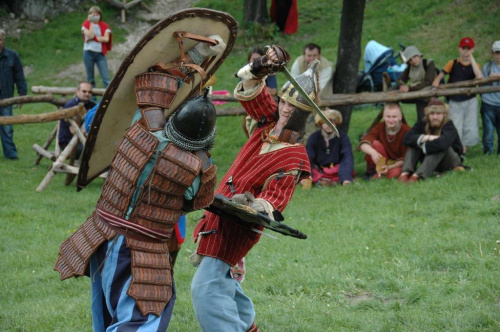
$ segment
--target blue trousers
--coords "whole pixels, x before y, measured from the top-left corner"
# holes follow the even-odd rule
[[[86,71],[87,81],[95,88],[95,82],[94,71],[95,65],[97,65],[102,81],[104,88],[108,88],[107,87],[111,81],[109,71],[107,64],[106,57],[101,53],[94,52],[90,51],[84,51],[83,58],[84,63]]]
[[[486,154],[494,154],[494,133],[496,130],[498,142],[497,149],[497,154],[500,154],[500,106],[496,106],[492,105],[482,102],[481,108],[481,112],[483,128],[483,135],[482,139],[483,147],[483,152]]]
[[[14,133],[12,125],[0,125],[0,136],[2,144],[3,153],[5,157],[10,159],[17,158],[18,156],[17,150],[13,140],[13,135]],[[5,107],[0,107],[0,116],[12,116],[12,106],[7,106]]]
[[[174,287],[172,297],[160,316],[149,314],[143,317],[135,304],[135,300],[127,294],[131,279],[131,256],[130,251],[126,246],[124,237],[120,235],[111,241],[103,243],[96,253],[91,257],[90,266],[91,288],[91,300],[93,331],[98,332],[140,331],[144,332],[157,331],[166,331],[171,318],[176,297]]]
[[[226,263],[218,259],[210,257],[204,257],[198,267],[191,284],[191,291],[193,306],[197,319],[202,331],[207,332],[211,331],[216,332],[224,331],[239,332],[247,331],[251,326],[255,317],[254,305],[250,298],[245,295],[241,287],[239,282],[232,278],[230,274],[230,266]]]

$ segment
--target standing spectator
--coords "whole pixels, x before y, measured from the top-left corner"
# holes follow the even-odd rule
[[[478,101],[476,95],[472,94],[464,94],[460,95],[454,95],[449,97],[450,117],[458,132],[460,139],[463,144],[463,151],[465,155],[468,146],[473,146],[479,143],[478,110]],[[432,85],[435,89],[439,84],[444,75],[449,75],[448,83],[458,82],[478,78],[483,78],[479,64],[474,59],[473,54],[475,45],[472,38],[466,37],[461,39],[458,46],[459,58],[450,60],[433,81]]]
[[[483,126],[483,136],[482,140],[483,146],[483,152],[486,154],[494,154],[494,132],[496,128],[498,139],[497,154],[500,154],[500,92],[483,94],[482,97],[481,113]],[[482,73],[484,77],[500,77],[500,40],[493,43],[491,52],[492,60],[483,66]],[[500,85],[499,81],[491,83],[491,85]]]
[[[19,56],[17,52],[4,46],[6,36],[6,32],[2,29],[0,29],[0,100],[13,97],[14,93],[14,85],[16,85],[19,96],[23,96],[27,94],[27,84],[24,76],[22,64]],[[18,155],[17,150],[13,140],[13,129],[12,125],[0,125],[0,136],[2,143],[3,153],[5,157],[11,160],[18,160]],[[12,116],[12,105],[0,107],[0,116]]]
[[[409,64],[404,71],[396,83],[396,86],[400,92],[411,92],[420,90],[431,85],[436,75],[436,70],[434,62],[432,59],[424,59],[422,53],[414,46],[408,46],[404,51],[402,55],[404,61]],[[412,103],[416,104],[417,116],[418,117],[417,121],[423,121],[424,117],[424,110],[430,100],[426,98],[420,98],[418,99],[405,101],[402,103]]]
[[[403,165],[403,171],[399,177],[399,181],[404,182],[408,181],[413,182],[428,178],[434,171],[443,172],[451,170],[460,171],[464,170],[460,156],[462,153],[462,145],[457,131],[453,123],[449,118],[449,106],[437,99],[433,99],[425,109],[425,121],[416,123],[404,137],[404,144],[409,146]],[[417,168],[419,162],[422,164]]]
[[[307,153],[310,161],[312,174],[312,182],[317,185],[331,185],[339,183],[343,185],[348,185],[352,183],[354,170],[354,161],[351,143],[347,135],[343,132],[339,131],[340,137],[337,137],[330,126],[326,124],[320,116],[316,114],[315,123],[320,129],[309,136],[306,147]],[[338,128],[342,122],[342,115],[338,110],[326,109],[324,112],[325,116]],[[304,179],[302,183],[303,188],[307,188],[310,183],[311,179]]]
[[[64,106],[65,109],[76,106],[80,103],[83,103],[85,108],[87,111],[94,107],[95,103],[90,100],[92,96],[92,85],[88,82],[80,82],[77,87],[76,96],[68,101]],[[59,125],[58,142],[62,151],[68,145],[72,138],[75,133],[75,129],[64,119],[59,121]],[[79,159],[80,155],[83,150],[83,144],[79,142],[76,149],[75,158]]]
[[[94,6],[89,9],[88,18],[82,23],[82,32],[84,39],[84,49],[83,59],[86,70],[87,79],[95,88],[94,68],[97,64],[104,88],[107,88],[111,80],[107,64],[106,57],[107,52],[111,50],[112,46],[112,36],[110,27],[102,19],[102,12],[98,6]]]
[[[408,125],[403,120],[403,115],[399,104],[395,103],[388,103],[384,105],[383,117],[384,121],[380,122],[370,129],[368,133],[361,140],[359,144],[359,149],[365,153],[365,158],[367,166],[365,177],[368,179],[372,177],[378,178],[382,177],[393,178],[400,175],[407,148],[403,143],[403,139],[405,135],[410,129]],[[379,165],[378,172],[376,165]]]

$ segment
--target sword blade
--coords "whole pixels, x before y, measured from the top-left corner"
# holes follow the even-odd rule
[[[298,91],[308,102],[316,113],[317,114],[318,114],[327,125],[334,130],[336,136],[340,136],[338,131],[336,127],[325,115],[314,102],[297,82],[293,77],[286,67],[283,67],[282,73],[284,74],[291,83]]]

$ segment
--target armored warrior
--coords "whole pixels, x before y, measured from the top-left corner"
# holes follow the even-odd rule
[[[60,274],[61,280],[86,275],[91,277],[93,331],[143,329],[150,331],[165,331],[169,324],[176,296],[172,272],[172,260],[168,252],[168,240],[179,217],[187,212],[204,208],[212,202],[216,180],[216,166],[211,164],[209,151],[214,143],[216,114],[215,109],[207,94],[191,98],[181,104],[166,121],[164,112],[172,98],[166,98],[159,86],[165,86],[163,79],[172,80],[172,70],[168,76],[158,72],[164,65],[150,67],[145,73],[136,76],[137,109],[131,126],[126,132],[117,149],[94,212],[76,232],[61,244],[55,268]],[[207,58],[220,54],[227,47],[219,36],[210,36],[216,44],[199,43],[189,51],[184,63],[179,70],[189,70],[190,62],[203,69],[202,62]],[[167,67],[176,69],[175,64]]]
[[[273,218],[273,210],[283,211],[291,198],[296,185],[302,179],[310,176],[310,166],[305,147],[301,142],[305,129],[305,122],[313,109],[290,82],[285,83],[279,94],[280,100],[278,105],[265,88],[265,79],[267,75],[281,70],[289,59],[287,52],[279,46],[273,46],[260,58],[240,69],[236,75],[243,79],[234,90],[234,94],[240,101],[249,116],[258,122],[248,141],[242,148],[232,165],[224,177],[216,192],[230,198],[235,202],[247,205]],[[245,295],[238,281],[231,277],[230,269],[243,259],[260,238],[260,234],[251,229],[262,230],[262,227],[249,227],[236,222],[229,217],[206,212],[194,231],[194,238],[198,243],[197,254],[191,259],[198,267],[192,282],[191,289],[193,304],[197,319],[203,331],[212,331],[215,326],[217,331],[259,331],[254,322],[255,312],[251,299]],[[318,91],[317,70],[319,62],[315,61],[307,72],[295,78],[313,100],[316,96]]]

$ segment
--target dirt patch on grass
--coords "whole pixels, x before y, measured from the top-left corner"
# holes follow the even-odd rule
[[[344,295],[350,305],[357,305],[363,302],[369,301],[373,299],[374,298],[373,294],[367,293],[358,294],[354,294],[349,292],[346,292],[342,295]]]

